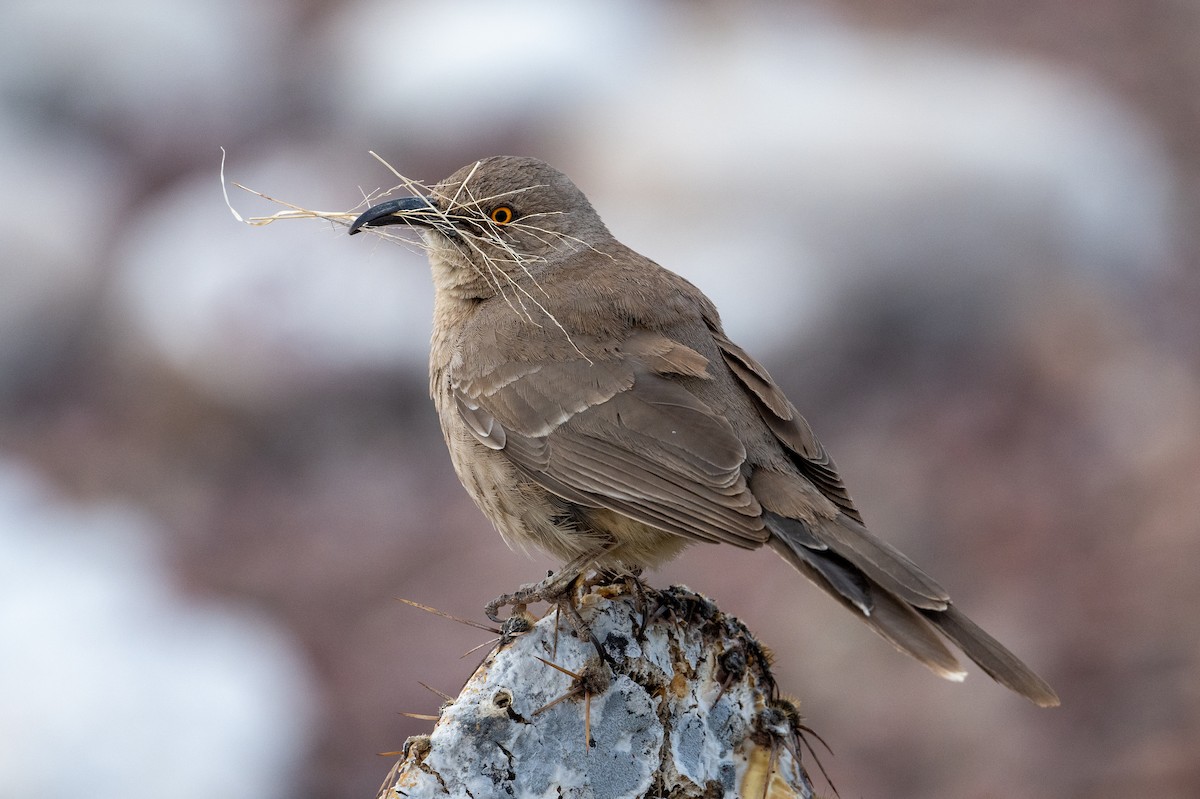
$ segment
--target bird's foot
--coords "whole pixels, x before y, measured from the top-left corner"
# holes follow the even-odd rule
[[[602,661],[612,665],[614,661],[594,634],[586,621],[580,614],[575,604],[575,597],[582,575],[577,572],[571,576],[561,571],[538,583],[523,585],[513,593],[501,595],[486,605],[485,612],[492,621],[499,621],[499,609],[510,605],[514,609],[512,618],[523,618],[526,604],[542,601],[552,605],[566,619],[580,640],[591,641]]]
[[[523,585],[515,592],[502,595],[494,599],[485,606],[485,612],[488,618],[495,622],[500,622],[499,609],[510,605],[516,610],[521,610],[527,605],[534,602],[543,601],[561,608],[566,600],[572,599],[578,581],[597,559],[612,550],[616,545],[611,542],[578,556],[566,564],[557,572],[551,573],[543,580],[537,583]]]
[[[500,622],[500,609],[507,606],[513,607],[514,615],[522,614],[528,604],[541,601],[553,605],[566,619],[580,639],[592,641],[601,659],[611,665],[614,661],[596,638],[576,607],[575,601],[582,577],[597,558],[614,546],[610,544],[601,549],[578,557],[540,582],[521,586],[517,591],[497,597],[485,606],[485,612],[490,620]]]
[[[496,622],[501,621],[499,612],[501,608],[511,606],[516,613],[522,610],[529,604],[536,602],[544,602],[560,607],[565,603],[570,602],[576,583],[581,575],[578,571],[572,574],[567,574],[565,569],[549,575],[541,582],[522,585],[517,591],[500,595],[486,604],[485,611],[488,618]]]

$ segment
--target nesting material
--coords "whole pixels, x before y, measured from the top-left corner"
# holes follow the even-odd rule
[[[516,615],[507,628],[527,631],[509,634],[476,671],[457,698],[444,705],[432,734],[411,739],[384,787],[383,797],[593,797],[600,799],[647,797],[814,797],[811,785],[800,760],[802,728],[793,704],[778,697],[764,649],[738,620],[719,611],[711,601],[680,586],[658,592],[630,580],[584,584],[577,589],[576,606],[612,663],[602,660],[594,643],[579,637],[554,610],[538,621]]]

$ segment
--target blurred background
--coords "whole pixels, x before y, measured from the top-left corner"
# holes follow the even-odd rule
[[[432,182],[486,154],[536,154],[572,175],[622,241],[693,280],[717,301],[731,336],[763,361],[821,434],[871,526],[929,569],[972,616],[1023,656],[1061,692],[1063,708],[1039,711],[974,671],[963,686],[941,682],[893,650],[769,553],[696,547],[650,580],[687,583],[741,617],[776,653],[779,682],[837,754],[824,760],[844,797],[1192,797],[1200,794],[1200,224],[1200,4],[1170,0],[734,2],[487,2],[67,0],[7,5],[0,48],[0,712],[0,797],[99,797],[372,797],[406,737],[431,728],[398,712],[435,713],[440,700],[416,681],[455,694],[483,653],[459,657],[487,635],[396,603],[398,595],[479,620],[483,603],[557,564],[509,551],[456,484],[426,392],[431,287],[421,255],[311,219],[251,229],[234,221],[220,196],[220,146],[229,178],[304,207],[343,211],[398,181],[367,153],[373,149],[407,175]],[[279,209],[235,189],[231,200],[245,216]]]

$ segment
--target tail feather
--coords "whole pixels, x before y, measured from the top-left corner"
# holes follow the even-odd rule
[[[907,604],[870,582],[855,569],[842,567],[828,555],[799,547],[793,548],[774,535],[770,541],[773,549],[805,576],[840,602],[886,640],[902,651],[915,658],[943,678],[961,682],[966,673],[930,623]],[[855,586],[860,593],[843,589],[846,581]],[[840,573],[847,575],[845,582],[829,578]]]
[[[1041,707],[1052,707],[1060,705],[1060,700],[1052,688],[1011,652],[954,606],[950,605],[943,611],[921,611],[922,615],[931,622],[986,673],[999,683],[1024,696]]]
[[[772,533],[769,543],[776,552],[805,576],[840,602],[884,638],[946,679],[961,681],[965,673],[942,639],[944,635],[994,680],[1043,707],[1058,706],[1059,699],[1051,687],[1019,659],[965,615],[946,598],[940,607],[928,608],[930,596],[922,596],[923,602],[914,604],[907,596],[898,596],[888,589],[894,581],[877,581],[875,570],[864,568],[857,558],[852,558],[831,541],[828,549],[813,548],[813,538],[824,540],[823,536],[800,522],[768,514],[765,520]]]
[[[873,600],[869,582],[861,572],[834,554],[812,552],[804,547],[785,544],[776,537],[770,540],[781,556],[796,568],[820,586],[855,608],[864,615],[871,615]]]
[[[876,582],[902,600],[918,608],[940,610],[946,607],[949,597],[945,590],[919,567],[895,548],[872,534],[866,527],[843,514],[839,514],[837,518],[812,526],[811,533],[861,569]]]

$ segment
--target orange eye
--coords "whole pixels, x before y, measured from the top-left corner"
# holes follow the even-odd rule
[[[513,209],[509,206],[505,205],[501,205],[494,208],[490,213],[490,218],[496,225],[506,225],[513,221],[515,215]]]

